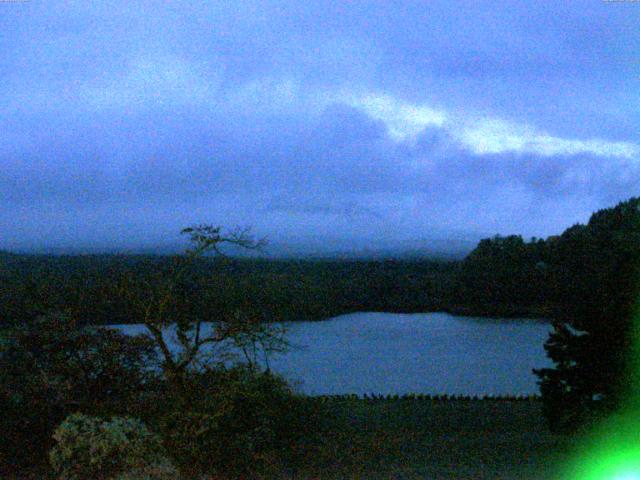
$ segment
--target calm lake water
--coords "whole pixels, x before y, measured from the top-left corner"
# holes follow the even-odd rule
[[[455,316],[443,313],[405,314],[381,313],[356,313],[316,322],[297,322],[287,324],[287,338],[294,346],[291,352],[269,358],[271,369],[281,374],[296,385],[298,390],[310,394],[376,393],[387,394],[419,393],[480,395],[485,394],[530,394],[539,392],[532,369],[551,365],[542,347],[551,327],[548,323],[531,320],[504,320]],[[116,327],[132,334],[144,332],[144,327],[139,324]]]

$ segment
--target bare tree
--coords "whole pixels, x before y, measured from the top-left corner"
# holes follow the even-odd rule
[[[198,305],[185,299],[185,291],[190,288],[198,291],[189,293],[191,299],[196,292],[202,295],[215,295],[211,285],[203,284],[201,279],[193,279],[197,262],[208,254],[225,257],[224,247],[238,247],[245,250],[261,250],[266,243],[264,239],[256,240],[248,229],[238,229],[224,234],[220,228],[209,225],[199,225],[183,229],[181,233],[189,236],[191,246],[184,254],[175,256],[168,267],[156,268],[151,276],[142,278],[136,275],[127,275],[118,291],[124,296],[133,313],[145,327],[161,353],[163,374],[177,394],[184,393],[186,376],[190,369],[223,360],[226,347],[233,346],[240,350],[251,367],[258,365],[259,355],[285,351],[287,347],[283,329],[272,324],[268,324],[248,312],[237,310],[223,318],[210,318],[211,312],[198,310]],[[172,348],[163,334],[166,329],[174,324],[179,349]],[[212,322],[210,329],[206,322]]]

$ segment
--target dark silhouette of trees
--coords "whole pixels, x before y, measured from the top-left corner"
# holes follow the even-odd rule
[[[207,301],[207,315],[218,318],[233,315],[236,310],[250,311],[254,317],[275,321],[318,320],[356,311],[422,312],[446,309],[456,262],[421,259],[390,260],[276,259],[232,257],[228,258],[211,255],[202,255],[188,262],[190,282],[206,286],[213,293],[202,296],[200,290],[193,288],[184,291],[184,303]],[[42,255],[0,256],[0,328],[21,324],[37,315],[52,311],[64,311],[81,323],[102,324],[124,324],[138,322],[129,306],[127,297],[118,293],[121,276],[127,275],[131,284],[155,283],[160,271],[170,274],[176,259],[168,256],[138,255],[86,255],[64,256]]]
[[[0,428],[6,440],[0,443],[0,476],[3,468],[13,468],[32,463],[38,464],[46,457],[45,453],[50,446],[53,429],[68,414],[78,411],[94,414],[125,411],[137,403],[154,378],[151,372],[156,356],[153,343],[147,338],[139,336],[127,336],[113,329],[82,327],[65,315],[52,313],[32,320],[10,331],[6,331],[0,341]]]
[[[502,316],[528,315],[535,312],[544,312],[547,268],[545,241],[534,239],[526,243],[520,235],[511,235],[506,237],[500,236],[481,240],[478,245],[461,263],[456,274],[450,303],[454,309],[463,313]]]
[[[634,376],[640,376],[640,357],[633,344],[640,343],[638,322],[634,317],[638,303],[640,271],[640,198],[633,198],[614,207],[595,212],[586,225],[574,225],[558,236],[526,242],[519,236],[495,237],[483,240],[459,265],[454,277],[452,296],[448,303],[455,311],[477,315],[511,316],[534,313],[553,320],[553,330],[544,346],[555,367],[536,370],[544,403],[544,410],[551,426],[556,429],[572,429],[619,407],[629,396],[635,382]]]
[[[554,361],[556,367],[534,371],[538,376],[546,414],[552,427],[559,429],[571,429],[620,406],[629,395],[637,372],[637,353],[634,349],[636,321],[634,315],[639,293],[638,284],[640,269],[640,198],[633,198],[612,208],[602,210],[593,214],[587,225],[577,225],[568,229],[559,237],[546,241],[550,263],[550,295],[554,304],[554,329],[545,345],[548,356]]]

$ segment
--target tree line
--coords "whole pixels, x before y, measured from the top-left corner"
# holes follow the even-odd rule
[[[552,428],[560,430],[572,430],[593,422],[629,404],[637,404],[640,400],[640,318],[638,310],[640,295],[640,198],[634,197],[615,206],[594,212],[587,223],[573,225],[557,236],[525,242],[520,236],[498,237],[481,241],[477,247],[458,267],[453,297],[470,312],[483,312],[490,315],[504,313],[537,312],[553,322],[553,330],[545,345],[545,350],[554,364],[553,368],[536,370],[544,403],[544,411]]]
[[[211,318],[221,318],[237,309],[250,310],[267,321],[319,320],[345,313],[360,311],[418,312],[442,310],[446,304],[455,263],[436,260],[278,260],[214,257],[202,257],[190,262],[188,276],[175,288],[181,288],[185,303],[206,310]],[[154,282],[153,278],[171,270],[174,257],[142,255],[81,255],[75,256],[17,255],[0,253],[0,327],[19,324],[39,312],[64,310],[76,316],[78,320],[98,324],[138,323],[127,299],[120,294],[122,278],[139,286]]]

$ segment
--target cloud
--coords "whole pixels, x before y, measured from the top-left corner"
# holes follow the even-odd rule
[[[640,145],[630,142],[609,141],[601,139],[586,139],[564,138],[552,135],[528,125],[507,121],[500,118],[487,117],[469,121],[467,117],[474,118],[475,112],[455,115],[420,104],[413,104],[401,101],[389,95],[370,94],[347,103],[364,112],[373,119],[382,121],[386,127],[389,137],[396,142],[414,144],[419,136],[429,129],[439,128],[445,131],[464,148],[476,155],[492,155],[505,153],[528,154],[544,157],[557,157],[586,154],[607,158],[637,159],[640,155]]]
[[[399,142],[415,142],[418,136],[429,127],[436,126],[442,126],[446,120],[446,115],[442,112],[423,105],[415,105],[401,101],[389,95],[382,95],[371,94],[361,97],[355,97],[345,102],[350,105],[363,111],[372,118],[384,123],[391,138]]]
[[[99,110],[104,109],[146,109],[150,104],[170,106],[208,102],[219,88],[220,76],[199,71],[193,63],[186,61],[175,55],[159,53],[135,55],[129,58],[124,70],[106,79],[96,79],[87,83],[78,90],[79,99],[88,107]]]
[[[532,127],[517,124],[498,119],[482,119],[467,127],[457,131],[456,136],[463,146],[478,155],[495,154],[510,152],[521,154],[530,154],[547,157],[587,154],[605,158],[624,158],[631,159],[640,157],[640,146],[630,142],[615,142],[598,139],[589,139],[583,140],[562,138],[539,131]]]
[[[632,5],[593,4],[588,10],[556,2],[530,4],[484,0],[462,1],[347,2],[339,0],[166,3],[115,1],[105,3],[67,2],[63,8],[43,1],[0,6],[0,194],[5,202],[0,208],[0,248],[33,239],[33,245],[79,242],[120,245],[133,240],[162,241],[190,221],[250,224],[273,239],[336,235],[347,238],[420,237],[450,232],[550,234],[640,190],[640,151],[637,62],[640,10]]]

